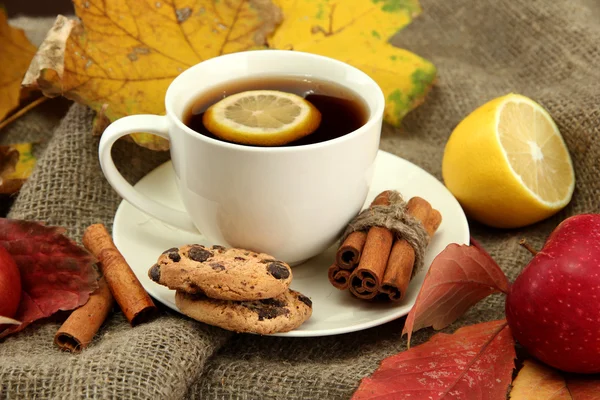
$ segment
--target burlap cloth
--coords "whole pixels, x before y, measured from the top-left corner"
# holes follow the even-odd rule
[[[594,0],[559,1],[521,0],[422,0],[424,13],[392,41],[433,61],[439,69],[439,80],[423,105],[408,116],[399,131],[384,129],[381,148],[408,159],[441,179],[440,167],[444,144],[453,127],[474,108],[494,97],[513,91],[535,98],[551,112],[565,138],[575,164],[578,185],[571,205],[557,216],[527,229],[502,231],[471,224],[473,236],[485,246],[512,280],[530,257],[517,245],[518,238],[527,237],[538,248],[551,230],[566,216],[586,212],[600,212],[600,49],[600,5]],[[217,398],[265,399],[270,398],[305,399],[349,398],[363,377],[373,372],[382,358],[405,349],[406,341],[400,337],[403,319],[361,332],[322,338],[281,338],[236,335],[163,311],[159,319],[131,330],[119,312],[114,312],[89,349],[78,355],[60,353],[51,343],[59,322],[40,322],[0,344],[0,397],[13,399],[32,398],[129,398],[134,399]],[[12,128],[11,139],[29,133],[28,124],[50,139],[33,176],[21,191],[10,213],[10,217],[40,220],[67,227],[70,235],[78,241],[86,225],[101,221],[109,226],[120,200],[101,175],[96,153],[99,139],[89,136],[92,114],[82,106],[73,106],[50,138],[53,117],[38,110]],[[122,169],[133,182],[164,160],[166,155],[153,153],[122,142],[115,151],[116,158],[123,160]],[[503,317],[503,297],[495,296],[482,302],[449,328]],[[415,334],[415,344],[426,340],[434,332],[425,329]],[[42,29],[40,21],[19,21],[30,30]]]

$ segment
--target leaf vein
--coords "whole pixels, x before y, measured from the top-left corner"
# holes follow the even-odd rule
[[[192,66],[188,62],[180,60],[168,55],[160,50],[148,44],[139,38],[134,36],[126,30],[120,26],[113,20],[104,12],[105,17],[112,22],[114,26],[120,30],[127,36],[134,40],[138,41],[141,44],[149,48],[155,50],[153,51],[173,61],[178,62],[187,66]],[[92,3],[89,3],[101,12],[103,12],[97,6]],[[137,21],[136,24],[137,27]]]

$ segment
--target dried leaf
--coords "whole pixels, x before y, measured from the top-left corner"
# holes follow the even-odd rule
[[[98,275],[93,265],[96,261],[92,255],[63,235],[64,229],[55,227],[49,227],[33,222],[1,218],[0,223],[0,245],[4,246],[12,256],[20,270],[23,290],[19,307],[14,319],[22,321],[21,325],[10,327],[0,333],[0,338],[19,331],[34,321],[51,315],[57,311],[74,309],[86,303],[90,294],[98,287],[97,282]]]
[[[263,45],[281,19],[281,11],[268,0],[182,0],[175,3],[162,0],[124,3],[118,0],[74,0],[75,11],[81,21],[70,21],[60,16],[49,33],[24,81],[24,85],[40,87],[47,96],[62,95],[87,105],[98,112],[104,103],[109,104],[104,114],[112,121],[126,115],[146,113],[164,114],[164,95],[171,81],[184,70],[206,59],[223,54],[255,48]],[[169,148],[166,139],[139,132],[132,137],[137,143],[152,149],[163,150]],[[59,57],[61,45],[64,49],[64,58]]]
[[[105,129],[109,126],[111,122],[106,115],[106,111],[109,105],[106,103],[102,105],[100,110],[96,113],[93,125],[92,134],[95,136],[101,136]]]
[[[10,27],[4,10],[0,8],[0,60],[3,60],[0,64],[0,121],[2,121],[12,110],[18,106],[22,97],[21,81],[37,49],[28,41],[23,30]]]
[[[567,385],[566,385],[570,393],[573,400],[600,400],[600,381],[597,376],[591,377],[580,376],[575,378],[571,377],[566,379]]]
[[[510,394],[510,399],[517,400],[567,400],[571,399],[564,380],[557,371],[527,359],[513,383],[513,387]]]
[[[21,187],[32,172],[35,166],[36,160],[32,153],[32,143],[21,143],[8,146],[0,146],[0,194],[13,194],[19,191]]]
[[[289,48],[332,57],[355,66],[372,77],[382,89],[386,98],[385,121],[397,127],[407,113],[421,103],[436,77],[436,69],[430,62],[408,51],[397,48],[387,43],[390,36],[410,22],[413,16],[421,11],[417,0],[358,0],[353,2],[351,7],[338,7],[339,3],[327,0],[306,1],[302,0],[277,0],[285,15],[284,22],[269,41],[271,47],[283,49]]]
[[[596,377],[575,376],[571,374],[567,374],[565,379],[558,371],[532,360],[526,360],[516,379],[514,380],[512,389],[510,395],[510,400],[600,400],[600,380]]]
[[[380,366],[370,378],[364,378],[351,399],[425,399],[435,400],[445,398],[472,399],[504,399],[511,381],[515,356],[514,341],[506,320],[498,320],[460,328],[452,335],[440,333],[432,337],[428,342],[383,360]]]
[[[499,292],[508,293],[509,283],[504,273],[490,256],[484,251],[473,246],[450,244],[435,258],[426,276],[415,303],[408,315],[402,334],[408,334],[409,347],[412,332],[431,325],[435,329],[441,329],[452,323],[474,304],[491,294]]]

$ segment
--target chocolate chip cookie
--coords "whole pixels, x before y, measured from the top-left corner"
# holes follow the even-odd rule
[[[223,328],[231,331],[262,334],[270,334],[280,332],[287,332],[296,328],[308,319],[312,313],[312,301],[297,291],[288,290],[274,298],[250,301],[230,301],[210,299],[202,295],[195,295],[177,291],[175,298],[177,306],[182,313],[196,320]]]
[[[230,300],[256,300],[276,297],[287,290],[292,280],[292,272],[290,266],[266,254],[253,252],[240,249],[227,249],[221,246],[205,247],[201,245],[188,245],[178,248],[172,248],[165,251],[159,258],[156,264],[149,269],[148,276],[154,281],[172,289],[192,294],[202,294],[213,299]]]

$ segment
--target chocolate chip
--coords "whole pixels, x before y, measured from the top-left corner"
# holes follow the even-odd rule
[[[241,261],[245,261],[246,259],[243,257],[236,257],[233,259]]]
[[[161,254],[164,254],[172,252],[177,252],[178,250],[178,248],[174,247],[171,248],[166,250]]]
[[[278,299],[270,298],[272,299],[265,299],[259,300],[262,304],[279,307],[284,307],[286,306],[286,302]]]
[[[216,262],[212,262],[214,263],[210,263],[211,268],[216,271],[222,271],[226,269],[226,268],[223,264]]]
[[[263,259],[259,262],[265,264],[267,264],[273,262],[277,262],[281,263],[280,262],[274,259]]]
[[[312,307],[312,301],[307,297],[301,294],[299,294],[298,297],[298,299],[309,307],[313,308]]]
[[[222,250],[222,251],[226,250],[225,247],[218,245],[214,245],[211,247],[215,250]]]
[[[283,264],[276,262],[272,262],[274,263],[270,263],[267,267],[267,270],[274,278],[279,279],[286,279],[290,276],[290,272],[288,268],[284,265]]]
[[[256,313],[260,322],[266,319],[272,319],[282,315],[288,315],[290,311],[285,305],[281,306],[281,301],[275,299],[275,304],[270,304],[264,302],[264,300],[259,300],[261,301],[243,302],[242,301],[241,305]],[[272,300],[271,298],[266,300]]]
[[[203,262],[212,257],[213,257],[213,253],[207,250],[200,247],[193,247],[188,250],[188,255],[191,260],[199,262]]]
[[[244,255],[248,256],[249,254],[249,252],[244,252]]]
[[[168,252],[168,257],[173,261],[175,262],[179,262],[181,259],[181,257],[178,252],[170,252],[169,254]]]
[[[258,315],[259,322],[265,319],[272,319],[282,315],[288,315],[290,311],[286,308],[266,308],[268,309],[259,310]]]
[[[160,278],[160,267],[158,264],[154,264],[151,268],[149,272],[149,276],[153,281],[158,282],[159,282]]]

